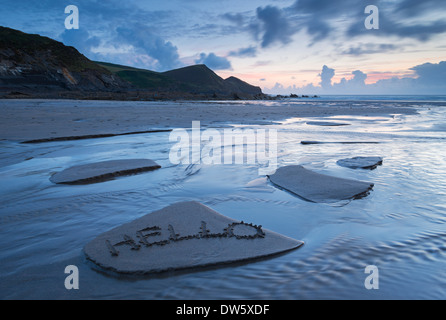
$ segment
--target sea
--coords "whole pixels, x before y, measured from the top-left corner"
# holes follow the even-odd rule
[[[239,126],[244,129],[275,129],[278,134],[277,154],[278,166],[299,164],[318,173],[375,183],[369,195],[360,199],[323,203],[311,202],[273,186],[265,175],[259,175],[258,164],[205,164],[201,161],[189,164],[171,164],[169,154],[174,143],[169,138],[170,132],[151,133],[95,139],[27,144],[0,140],[0,299],[114,299],[175,300],[240,299],[281,300],[340,299],[446,299],[446,96],[323,96],[309,101],[334,105],[348,101],[355,105],[367,106],[372,100],[374,109],[379,101],[416,110],[417,114],[394,114],[285,119],[280,122]],[[228,217],[260,225],[267,229],[304,242],[304,246],[288,253],[253,261],[185,271],[172,271],[155,275],[127,276],[110,273],[93,266],[85,258],[83,251],[85,245],[104,232],[180,201],[198,201]],[[81,185],[55,185],[49,179],[51,175],[73,165],[116,159],[150,158],[160,164],[162,169],[95,184]],[[337,165],[338,160],[358,156],[380,156],[384,162],[374,170],[352,169]],[[65,285],[67,266],[76,266],[79,271],[79,288],[70,290]],[[300,141],[364,141],[377,143],[303,145]],[[342,126],[326,126],[308,125],[309,120],[349,124]],[[299,104],[302,100],[286,99],[275,103]],[[370,288],[370,266],[374,267],[374,287]]]

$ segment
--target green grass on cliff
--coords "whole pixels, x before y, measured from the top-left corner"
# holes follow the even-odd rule
[[[17,53],[14,57],[15,60],[20,63],[23,57],[19,52],[23,52],[35,58],[39,53],[44,54],[50,52],[51,56],[60,64],[64,66],[71,71],[80,72],[90,70],[96,70],[103,73],[110,74],[110,72],[88,59],[76,50],[75,48],[66,46],[62,43],[49,38],[38,35],[24,33],[20,31],[0,26],[0,49],[9,49],[14,51]]]
[[[101,62],[95,62],[99,65],[123,79],[131,83],[137,87],[143,89],[149,89],[166,88],[171,87],[173,83],[171,79],[160,73],[148,70],[141,69],[109,63]]]

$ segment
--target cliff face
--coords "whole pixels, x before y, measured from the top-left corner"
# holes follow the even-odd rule
[[[72,91],[113,91],[122,90],[130,86],[129,84],[102,67],[92,62],[81,54],[74,47],[68,47],[54,40],[36,35],[27,34],[8,28],[0,27],[0,87],[2,91],[17,91],[25,93],[43,92]]]
[[[221,99],[260,99],[264,97],[260,88],[253,86],[234,77],[224,80],[204,65],[191,66],[162,73],[107,63],[91,61],[76,50],[50,38],[25,33],[5,27],[0,27],[0,98],[14,98],[29,97],[52,98],[99,99],[145,100],[158,99],[204,99],[208,98]]]

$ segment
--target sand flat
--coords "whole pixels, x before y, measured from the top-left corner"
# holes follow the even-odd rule
[[[257,101],[225,102],[206,101],[150,102],[119,101],[41,100],[0,100],[0,139],[14,141],[23,141],[94,135],[109,135],[172,128],[190,128],[192,121],[201,121],[202,126],[217,126],[223,124],[265,124],[297,117],[327,117],[339,115],[376,115],[403,114],[417,114],[415,108],[399,106],[379,102],[379,108],[370,108],[370,103],[351,108],[349,103],[339,102],[329,107],[322,101],[316,105],[312,102],[301,102],[297,105],[289,105],[279,101],[255,102]]]

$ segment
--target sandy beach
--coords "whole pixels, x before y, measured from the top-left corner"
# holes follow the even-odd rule
[[[114,134],[171,128],[190,128],[192,121],[200,121],[202,127],[218,127],[229,124],[233,125],[242,124],[268,124],[284,121],[291,118],[308,117],[325,117],[346,115],[353,116],[373,116],[397,114],[415,114],[416,110],[408,103],[404,103],[397,106],[391,102],[373,102],[367,103],[343,102],[335,104],[329,101],[272,101],[261,103],[255,101],[249,102],[138,102],[104,101],[52,100],[0,100],[0,139],[15,141],[101,134]]]
[[[144,102],[45,100],[0,100],[0,197],[0,258],[2,265],[0,276],[0,298],[5,299],[170,299],[305,299],[443,298],[445,285],[443,273],[446,264],[444,243],[446,166],[443,150],[446,137],[444,128],[445,110],[443,102],[385,101],[311,99],[307,101],[290,99],[278,101],[198,102]],[[85,260],[84,246],[107,232],[174,204],[193,200],[231,219],[254,224],[305,244],[297,250],[263,260],[187,272],[173,272],[158,276],[137,276],[130,281],[105,273]],[[277,130],[277,167],[300,166],[312,172],[304,179],[309,187],[272,183],[267,176],[259,174],[260,163],[227,163],[219,165],[207,164],[208,154],[190,164],[174,164],[168,158],[174,143],[169,138],[171,128],[191,128],[193,121],[200,121],[203,132],[213,128],[218,132],[238,126],[253,130]],[[68,185],[52,183],[51,178],[67,170],[108,160],[151,159],[160,165],[159,169],[91,184]],[[177,233],[179,237],[195,235],[201,230],[199,222],[184,227],[175,221],[168,226],[154,220],[165,237]],[[379,292],[364,289],[364,267],[375,264],[383,276]],[[372,170],[339,165],[338,161],[358,157],[381,157],[383,163]],[[337,194],[348,182],[339,178],[369,183],[365,197],[356,197],[356,191],[346,196]],[[77,266],[80,276],[80,290],[67,290],[64,285],[66,266]],[[122,253],[132,249],[117,240],[112,245]],[[174,245],[187,246],[194,241],[171,241],[167,249]],[[47,143],[23,144],[23,141],[49,138]],[[56,138],[86,136],[90,139],[50,140]],[[210,234],[223,232],[209,226]],[[336,191],[336,199],[324,200]],[[103,138],[90,138],[102,134],[111,135]],[[144,246],[138,253],[150,252]],[[164,247],[157,246],[153,249],[162,252]],[[308,192],[317,194],[317,198],[309,197]],[[323,191],[320,183],[331,189]],[[317,141],[314,145],[302,141]]]
[[[446,1],[435,0],[357,1],[290,0],[272,1],[74,1],[70,4],[59,1],[3,0],[0,17],[0,300],[153,300],[152,314],[159,310],[164,316],[261,315],[276,319],[286,306],[276,300],[445,300],[446,294]],[[296,313],[296,305],[288,304],[290,314]]]

